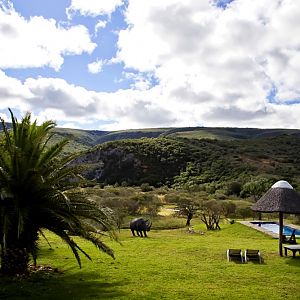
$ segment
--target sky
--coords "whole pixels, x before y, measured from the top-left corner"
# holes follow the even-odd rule
[[[28,111],[40,122],[51,119],[60,127],[99,130],[113,130],[147,128],[195,126],[222,127],[300,128],[300,6],[298,0],[96,0],[0,0],[0,117],[9,121],[9,107],[19,119]]]

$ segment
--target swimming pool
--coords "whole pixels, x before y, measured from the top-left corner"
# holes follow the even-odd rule
[[[268,231],[278,234],[279,234],[279,224],[275,222],[250,222],[253,224],[259,227],[263,228]],[[300,230],[296,229],[289,226],[284,226],[283,229],[283,234],[286,235],[291,235],[294,230],[295,229],[295,235],[298,237],[300,237]]]

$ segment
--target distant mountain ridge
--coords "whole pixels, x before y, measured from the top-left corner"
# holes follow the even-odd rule
[[[171,137],[175,137],[202,140],[200,139],[232,140],[259,139],[269,137],[275,137],[283,135],[296,136],[300,136],[300,129],[270,129],[248,128],[213,127],[181,127],[137,129],[114,131],[86,130],[80,129],[64,128],[56,127],[54,130],[54,142],[55,142],[64,138],[69,138],[70,142],[65,151],[68,152],[75,152],[87,150],[90,148],[103,143],[122,140],[146,138]],[[11,124],[7,122],[7,127],[10,128]]]
[[[195,127],[162,128],[139,129],[133,130],[108,131],[86,130],[62,128],[57,127],[55,130],[55,135],[58,139],[67,137],[71,139],[71,143],[70,146],[75,150],[85,150],[89,148],[106,142],[131,139],[149,138],[168,137],[178,137],[192,139],[205,139],[228,140],[234,140],[255,139],[269,137],[275,137],[283,135],[300,136],[300,129],[269,129],[247,128]]]

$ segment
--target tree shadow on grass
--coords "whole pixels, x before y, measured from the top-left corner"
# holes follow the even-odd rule
[[[122,290],[122,286],[126,285],[126,281],[108,282],[103,278],[99,278],[99,274],[95,279],[95,273],[84,273],[79,272],[75,274],[68,274],[67,272],[64,274],[52,274],[54,273],[35,274],[29,278],[25,279],[10,279],[3,277],[0,278],[0,299],[8,299],[19,300],[28,299],[33,300],[42,299],[57,300],[64,299],[62,300],[77,299],[111,299],[118,298],[127,294]]]

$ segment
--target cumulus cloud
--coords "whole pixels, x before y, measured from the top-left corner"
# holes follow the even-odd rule
[[[88,71],[93,74],[96,74],[101,72],[103,67],[105,63],[105,61],[103,60],[96,60],[96,61],[89,64],[88,65]]]
[[[96,0],[72,0],[71,4],[66,10],[66,12],[69,18],[72,18],[73,14],[78,13],[85,16],[90,16],[95,17],[101,15],[110,15],[117,7],[122,5],[123,4],[123,0],[100,0],[102,1]]]
[[[120,63],[125,66],[124,77],[133,82],[131,88],[110,93],[96,92],[68,83],[64,79],[47,78],[27,79],[23,83],[0,72],[0,109],[12,102],[17,109],[30,109],[39,119],[51,117],[66,124],[88,126],[95,129],[95,124],[99,124],[98,129],[105,129],[109,130],[130,128],[204,125],[210,126],[259,127],[270,128],[275,127],[300,128],[300,88],[300,38],[298,34],[300,27],[300,6],[293,0],[245,0],[241,1],[181,0],[129,0],[125,10],[125,17],[128,27],[118,32],[117,54],[109,63]],[[109,14],[123,1],[110,1],[109,8],[101,5],[106,1],[73,1],[68,11],[77,12],[84,15]],[[7,22],[1,17],[0,35],[8,41],[18,39],[21,30],[16,22]],[[36,64],[44,64],[60,66],[59,60],[43,60],[37,55]],[[101,68],[104,62],[99,60],[89,66],[96,74]],[[16,20],[22,20],[23,24],[32,23],[33,19],[26,21],[14,12],[10,11],[2,15],[17,15]],[[57,25],[55,21],[47,20],[55,30],[70,30]],[[62,55],[69,52],[60,48],[52,53]],[[17,61],[8,56],[6,62],[12,64]],[[0,43],[0,54],[6,46]],[[88,38],[88,42],[80,45],[93,45]],[[83,51],[90,51],[82,46]]]
[[[133,89],[140,90],[145,90],[149,89],[152,85],[152,78],[153,74],[149,73],[141,73],[127,72],[123,72],[124,79],[125,78],[129,80],[132,80],[133,82],[131,85],[132,90]]]
[[[29,78],[23,83],[16,79],[7,76],[4,72],[0,72],[0,110],[9,107],[22,113],[29,111],[41,122],[47,119],[54,119],[60,124],[77,124],[77,127],[87,127],[91,129],[134,128],[140,128],[146,126],[155,127],[159,124],[170,126],[176,117],[170,109],[162,107],[151,100],[158,97],[158,92],[155,88],[151,91],[129,90],[120,90],[114,93],[95,92],[86,89],[82,87],[69,84],[65,80],[56,78],[39,78],[37,79]],[[99,127],[101,123],[108,124]]]
[[[106,27],[107,23],[107,21],[100,20],[96,23],[95,28],[95,36],[97,36],[99,30],[100,30]]]
[[[23,112],[27,110],[29,107],[26,102],[26,98],[27,99],[33,96],[33,95],[22,83],[22,82],[14,78],[7,76],[4,72],[0,70],[0,110],[6,109],[10,107],[16,108]]]
[[[300,29],[300,7],[295,1],[287,0],[202,1],[190,0],[185,1],[175,0],[160,1],[156,0],[147,1],[130,0],[125,14],[129,27],[119,32],[118,51],[115,61],[123,62],[127,68],[132,68],[139,72],[152,72],[165,92],[162,100],[190,116],[189,120],[198,117],[198,124],[217,124],[222,125],[241,124],[240,119],[245,119],[244,126],[268,126],[268,121],[276,127],[288,126],[278,114],[284,111],[285,103],[300,98],[299,80],[300,62],[300,38],[297,33]],[[276,91],[271,99],[273,103],[269,103],[270,93]]]
[[[222,126],[249,127],[249,124],[254,127],[274,128],[275,127],[300,128],[300,104],[288,105],[268,103],[263,107],[255,107],[251,108],[228,104],[222,108],[213,101],[207,101],[205,105],[193,100],[193,106],[186,102],[171,98],[167,90],[160,86],[156,86],[146,90],[130,89],[113,92],[97,92],[88,90],[82,87],[70,84],[63,79],[49,78],[28,79],[23,83],[0,72],[0,111],[10,107],[23,113],[30,110],[40,123],[48,119],[56,120],[59,126],[64,123],[63,127],[71,127],[108,130],[154,127],[197,126],[201,121],[207,126]]]
[[[97,45],[91,41],[88,30],[85,26],[81,25],[65,27],[58,23],[53,19],[47,19],[35,16],[27,20],[17,13],[12,6],[8,7],[0,6],[0,68],[4,69],[9,68],[18,68],[39,67],[48,66],[58,71],[63,63],[65,55],[78,55],[84,53],[91,53]]]
[[[0,119],[6,121],[4,122],[9,122],[10,120],[8,116],[6,114],[0,113]]]

